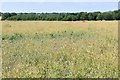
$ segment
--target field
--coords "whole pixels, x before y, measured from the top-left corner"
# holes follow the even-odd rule
[[[3,68],[2,72],[2,76],[5,78],[19,78],[17,77],[24,78],[99,78],[114,78],[118,77],[118,22],[116,21],[73,21],[69,22],[59,21],[61,22],[54,21],[48,22],[50,21],[2,21],[2,68]]]

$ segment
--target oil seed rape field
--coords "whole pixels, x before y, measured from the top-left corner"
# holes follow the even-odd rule
[[[114,78],[118,77],[118,21],[70,21],[72,22],[62,21],[58,22],[58,21],[9,21],[1,21],[2,25],[2,77],[5,78],[99,78]]]

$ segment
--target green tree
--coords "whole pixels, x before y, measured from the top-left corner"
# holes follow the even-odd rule
[[[103,20],[103,15],[102,14],[98,14],[96,18],[96,20]]]
[[[113,16],[112,12],[104,12],[103,15],[103,19],[106,20],[113,20]]]
[[[94,18],[93,13],[88,13],[88,20],[94,20]]]
[[[88,20],[88,16],[87,12],[81,12],[81,15],[80,20]]]

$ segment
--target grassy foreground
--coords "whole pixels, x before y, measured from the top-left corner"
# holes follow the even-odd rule
[[[118,23],[117,21],[89,21],[81,22],[83,21],[73,22],[66,22],[62,21],[60,22],[52,21],[54,22],[45,21],[47,22],[41,21],[3,21],[2,24],[2,69],[3,67],[2,75],[3,77],[12,78],[16,77],[25,78],[34,78],[32,77],[39,78],[51,78],[49,77],[56,78],[93,78],[114,77],[112,78],[118,77],[118,25],[117,27]]]

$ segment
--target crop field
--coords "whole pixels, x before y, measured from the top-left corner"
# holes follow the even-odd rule
[[[118,76],[118,21],[65,21],[33,21],[1,21],[2,25],[2,77],[5,78],[99,78],[117,78]]]

